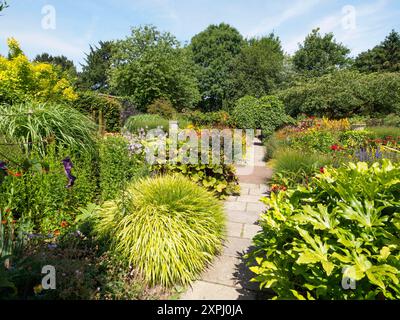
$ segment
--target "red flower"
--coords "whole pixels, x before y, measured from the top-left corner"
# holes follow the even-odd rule
[[[68,222],[64,221],[61,222],[61,227],[64,228],[68,227]]]
[[[333,151],[337,151],[341,148],[336,144],[333,145],[329,148]]]
[[[318,170],[320,170],[320,173],[324,174],[325,173],[325,169],[326,168],[322,167]]]
[[[280,190],[285,191],[287,190],[287,187],[286,186],[282,186],[281,185]]]

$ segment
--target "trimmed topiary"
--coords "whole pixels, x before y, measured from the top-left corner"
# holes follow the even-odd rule
[[[98,213],[98,218],[94,230],[101,236],[112,240],[112,248],[141,273],[150,285],[160,285],[164,287],[170,287],[174,285],[185,285],[191,282],[204,270],[206,266],[221,249],[224,236],[224,216],[222,204],[206,190],[181,175],[172,175],[145,179],[129,185],[123,198],[116,201],[106,202]]]

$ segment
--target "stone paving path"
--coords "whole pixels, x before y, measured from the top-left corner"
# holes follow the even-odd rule
[[[245,264],[242,257],[250,249],[252,239],[256,233],[261,229],[257,223],[259,216],[265,208],[263,204],[259,201],[261,197],[267,195],[268,187],[264,184],[271,175],[271,170],[266,168],[266,164],[263,160],[265,151],[259,140],[255,139],[254,143],[255,153],[255,166],[253,172],[249,175],[239,176],[241,191],[240,196],[232,196],[225,203],[225,209],[227,217],[227,238],[223,252],[203,274],[199,280],[192,284],[191,288],[181,296],[181,300],[229,300],[256,299],[257,293],[257,285],[248,281],[253,277]]]

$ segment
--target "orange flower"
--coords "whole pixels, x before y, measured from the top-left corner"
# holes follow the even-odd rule
[[[62,221],[61,223],[61,227],[64,228],[68,227],[68,222],[66,221]]]
[[[9,170],[7,170],[7,173],[12,176],[19,177],[23,176],[21,175],[23,174],[19,172],[15,172],[15,174],[13,171]]]
[[[53,232],[54,236],[59,236],[60,235],[60,231],[58,230],[56,230]]]
[[[270,189],[274,192],[278,191],[279,190],[279,186],[275,184],[271,186],[273,187]]]
[[[2,219],[1,224],[6,225],[7,224],[7,220],[3,220]]]

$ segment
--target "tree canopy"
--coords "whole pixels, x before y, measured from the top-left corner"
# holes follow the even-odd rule
[[[191,108],[199,99],[199,94],[192,64],[187,50],[181,48],[179,43],[174,36],[166,32],[160,32],[153,26],[145,26],[132,29],[132,33],[125,40],[117,41],[115,51],[111,59],[110,82],[112,88],[118,95],[131,96],[134,98],[140,108],[144,110],[154,101],[159,98],[168,98],[176,109]]]
[[[4,10],[4,9],[8,7],[8,5],[6,1],[2,1],[2,0],[0,2],[0,12]]]
[[[257,39],[251,39],[246,41],[239,54],[233,59],[230,67],[229,84],[229,98],[233,105],[238,99],[247,95],[250,95],[258,98],[270,94],[273,90],[277,88],[282,79],[282,74],[284,66],[284,59],[285,59],[280,40],[273,34]]]
[[[376,46],[372,49],[362,53],[355,59],[354,67],[363,72],[376,72],[383,71],[393,72],[400,71],[400,34],[393,30],[391,32],[382,43]]]
[[[207,111],[221,109],[226,98],[229,84],[229,71],[233,58],[240,53],[244,41],[242,36],[236,29],[225,23],[217,25],[211,25],[205,30],[193,37],[189,46],[192,53],[193,59],[197,67],[197,76],[201,97],[200,108]]]
[[[59,71],[69,78],[71,80],[76,79],[77,75],[77,71],[73,61],[69,60],[66,56],[63,55],[59,56],[53,56],[47,53],[43,53],[41,54],[36,56],[34,60],[34,62],[39,62],[52,64],[54,66],[59,69]]]
[[[341,68],[348,66],[351,60],[348,56],[350,52],[350,50],[342,44],[335,41],[333,33],[329,33],[324,35],[319,34],[320,29],[318,28],[313,30],[306,38],[303,44],[300,44],[298,51],[293,55],[293,62],[297,71],[306,75],[315,76],[320,76]]]
[[[86,55],[85,62],[82,66],[82,71],[80,77],[79,86],[84,89],[97,91],[104,93],[110,93],[110,88],[107,73],[110,68],[111,63],[111,59],[114,46],[114,42],[110,41],[100,41],[97,46],[90,46],[90,52]]]

